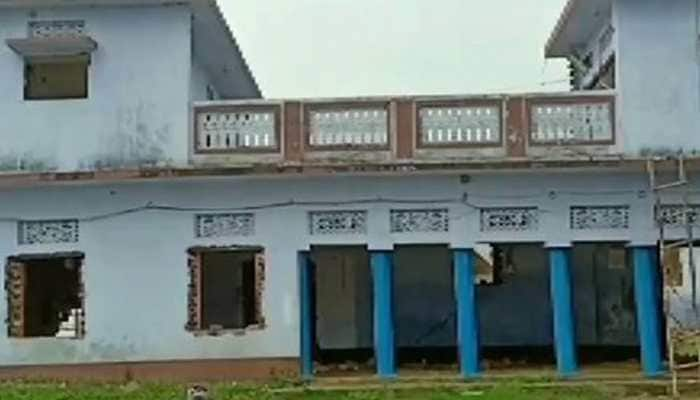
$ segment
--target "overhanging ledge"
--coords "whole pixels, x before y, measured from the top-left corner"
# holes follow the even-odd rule
[[[26,59],[34,59],[64,57],[84,56],[89,55],[97,49],[98,45],[92,38],[85,36],[77,36],[73,37],[47,38],[33,38],[11,39],[6,40],[7,45],[16,53]]]
[[[530,172],[542,172],[547,171],[556,173],[590,171],[604,172],[609,171],[620,171],[646,173],[647,159],[632,159],[591,160],[585,159],[557,160],[541,160],[479,161],[432,163],[407,163],[336,165],[330,164],[288,165],[254,165],[169,168],[163,167],[72,172],[8,172],[0,173],[0,189],[24,187],[39,187],[54,184],[72,184],[111,183],[141,181],[165,181],[210,178],[247,178],[254,176],[267,179],[272,178],[309,177],[348,175],[363,176],[398,176],[434,174],[440,175],[479,174]],[[688,170],[700,171],[700,157],[686,160]],[[668,171],[675,167],[675,161],[670,160],[665,162],[661,168]]]

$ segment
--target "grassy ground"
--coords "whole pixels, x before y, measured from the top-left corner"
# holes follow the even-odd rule
[[[326,391],[311,391],[299,386],[287,385],[245,387],[229,384],[216,385],[211,388],[212,400],[338,400],[381,400],[385,399],[398,400],[448,400],[465,399],[488,400],[604,400],[641,398],[650,399],[654,396],[646,392],[634,394],[623,389],[602,388],[598,386],[587,386],[544,388],[534,388],[512,383],[490,388],[417,389],[405,390],[386,388],[380,390]],[[176,400],[185,399],[185,386],[177,385],[141,385],[133,383],[124,385],[78,385],[56,384],[0,384],[0,400]]]

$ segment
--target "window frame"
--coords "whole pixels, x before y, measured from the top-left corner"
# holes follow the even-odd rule
[[[249,332],[264,330],[267,326],[264,309],[264,296],[267,271],[265,247],[259,246],[219,246],[203,247],[191,247],[187,251],[188,287],[187,306],[187,321],[185,325],[185,330],[197,336],[244,335]],[[203,262],[203,255],[207,253],[218,253],[252,253],[254,258],[254,274],[255,290],[254,304],[255,322],[242,328],[234,328],[214,329],[202,326],[203,320],[203,282],[202,277],[205,266]]]
[[[7,311],[6,324],[6,332],[8,339],[15,340],[83,340],[87,337],[86,320],[85,262],[86,258],[83,252],[66,252],[65,253],[41,254],[24,254],[7,257],[5,264],[5,280],[4,285]],[[79,319],[75,331],[76,335],[72,337],[59,337],[60,328],[60,322],[55,336],[29,336],[26,332],[26,305],[29,294],[28,287],[28,273],[29,265],[33,261],[60,260],[68,260],[71,259],[77,261],[78,274],[79,278],[77,295],[81,304]]]
[[[90,99],[90,77],[91,61],[90,57],[87,58],[77,57],[69,57],[64,60],[56,61],[32,59],[29,58],[24,60],[23,75],[23,100],[27,102],[42,101],[84,100]],[[30,95],[30,81],[32,68],[37,65],[46,65],[49,64],[80,64],[82,73],[81,79],[84,87],[84,92],[80,94],[76,95],[46,96],[34,96]]]

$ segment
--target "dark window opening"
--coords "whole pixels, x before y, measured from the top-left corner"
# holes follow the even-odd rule
[[[636,322],[637,320],[634,289],[634,272],[630,255],[626,243],[606,242],[596,243],[576,243],[571,250],[572,278],[574,285],[573,297],[575,310],[576,333],[580,362],[584,364],[606,362],[628,361],[639,358],[639,346]]]
[[[83,99],[88,97],[88,74],[89,60],[82,58],[71,58],[46,61],[37,61],[27,60],[25,67],[25,77],[24,96],[25,100]]]
[[[68,254],[66,255],[42,255],[13,257],[9,259],[6,268],[6,288],[8,303],[8,336],[17,338],[50,337],[77,339],[84,337],[85,333],[84,314],[84,294],[82,278],[84,254]]]
[[[681,247],[679,248],[670,248],[665,250],[664,253],[663,265],[664,281],[667,286],[674,288],[681,288],[684,286],[684,269],[689,269],[689,247]],[[688,277],[685,277],[688,281]]]
[[[401,368],[411,370],[428,367],[440,370],[450,369],[457,363],[458,357],[457,342],[455,285],[451,252],[448,245],[426,245],[396,245],[394,253],[394,315],[398,361]]]
[[[191,331],[206,331],[212,334],[228,330],[239,330],[252,327],[263,328],[265,324],[262,309],[262,299],[264,287],[265,272],[264,251],[259,248],[233,248],[231,249],[194,249],[189,252],[190,286],[189,305],[189,320],[186,328]]]
[[[588,69],[592,68],[593,64],[593,54],[594,53],[590,52],[586,54],[582,60],[582,63],[584,67]]]
[[[498,243],[475,246],[475,260],[479,318],[480,322],[480,338],[486,369],[508,369],[518,365],[526,364],[530,366],[554,364],[552,328],[552,308],[550,296],[550,288],[549,261],[546,249],[539,243]]]
[[[500,286],[514,279],[517,273],[518,267],[518,263],[514,256],[517,249],[513,246],[483,245],[477,245],[475,248],[475,262],[476,271],[475,284],[479,286]]]
[[[609,62],[601,67],[599,72],[597,76],[591,83],[587,89],[592,90],[607,90],[616,88],[616,71],[615,73],[616,65],[614,56]]]
[[[317,371],[322,374],[363,370],[371,371],[375,368],[373,341],[373,296],[372,277],[368,249],[364,246],[312,246],[311,257],[314,269],[312,285],[313,289],[314,335],[315,342],[314,359],[318,364]]]
[[[215,90],[212,85],[206,85],[206,99],[210,101],[212,101],[216,99],[217,97]]]

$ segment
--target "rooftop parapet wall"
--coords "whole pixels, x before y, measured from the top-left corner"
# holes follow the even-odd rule
[[[611,92],[587,92],[583,93],[449,97],[393,97],[314,100],[280,100],[237,102],[208,102],[194,104],[192,138],[192,160],[194,165],[280,164],[285,165],[308,164],[380,163],[474,161],[507,161],[529,159],[600,159],[620,158],[623,153],[615,110],[615,94]]]
[[[73,170],[45,168],[5,170],[0,176],[4,184],[17,185],[52,181],[129,180],[241,175],[267,176],[285,174],[317,175],[343,173],[351,174],[444,172],[457,173],[472,171],[553,168],[557,169],[603,168],[644,170],[648,158],[669,153],[629,151],[625,146],[633,132],[623,132],[616,93],[608,91],[575,92],[515,95],[418,97],[384,97],[341,99],[221,101],[194,103],[190,110],[191,130],[177,133],[189,154],[188,161],[165,165],[133,165],[122,168],[84,168]],[[692,159],[688,165],[695,166],[700,160],[689,150],[685,156]],[[667,139],[659,135],[657,149],[663,149]]]

